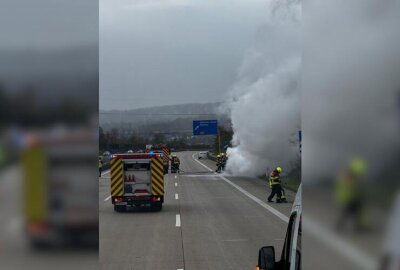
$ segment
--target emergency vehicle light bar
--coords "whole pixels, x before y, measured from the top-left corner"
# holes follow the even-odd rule
[[[162,157],[162,154],[156,153],[152,154],[115,154],[114,153],[113,158],[118,159],[122,158],[127,159],[149,159],[153,157]]]

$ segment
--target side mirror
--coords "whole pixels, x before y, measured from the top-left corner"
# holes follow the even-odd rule
[[[271,270],[275,269],[275,264],[276,266],[275,259],[275,251],[273,246],[265,246],[267,247],[263,247],[259,250],[258,263],[258,269],[263,270]]]

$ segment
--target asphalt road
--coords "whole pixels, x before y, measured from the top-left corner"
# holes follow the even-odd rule
[[[162,211],[155,213],[149,212],[115,213],[109,198],[109,173],[105,172],[99,182],[100,250],[99,258],[102,269],[253,269],[257,260],[258,249],[265,245],[275,245],[278,257],[286,229],[286,222],[265,207],[272,207],[284,215],[289,216],[291,204],[265,204],[268,190],[265,182],[259,179],[239,178],[214,174],[192,157],[193,153],[180,153],[183,173],[166,175],[166,201]],[[22,209],[22,172],[20,167],[16,165],[0,170],[0,251],[1,269],[54,269],[54,264],[59,269],[100,269],[92,262],[97,260],[97,256],[81,251],[55,251],[50,253],[33,251],[29,247],[24,229],[24,217]],[[305,193],[305,213],[303,219],[303,269],[373,269],[368,264],[377,260],[371,255],[374,245],[379,249],[374,238],[368,237],[352,242],[329,231],[328,226],[314,222],[331,218],[332,213],[324,210],[326,202],[322,200],[315,200],[315,196]],[[203,165],[215,170],[215,163],[209,160],[202,160]],[[288,199],[293,201],[293,193],[287,191]],[[176,225],[179,214],[180,226]]]
[[[266,183],[252,179],[227,177],[214,174],[211,170],[215,169],[215,163],[208,160],[202,161],[203,165],[196,161],[193,152],[177,153],[181,160],[181,174],[167,174],[165,182],[165,203],[161,212],[136,211],[125,213],[115,213],[109,198],[109,173],[106,172],[100,180],[99,212],[100,232],[100,252],[99,257],[102,269],[184,269],[188,270],[223,269],[254,269],[257,262],[258,251],[260,247],[267,245],[275,245],[279,256],[286,230],[286,222],[269,211],[264,207],[270,207],[265,203],[267,194]],[[269,204],[283,214],[283,219],[290,214],[291,203],[286,204]],[[287,192],[288,200],[293,202],[293,193]]]

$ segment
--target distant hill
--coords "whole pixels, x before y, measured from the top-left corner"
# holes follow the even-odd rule
[[[178,131],[182,132],[192,130],[192,120],[218,119],[222,125],[228,125],[228,117],[219,113],[218,108],[221,104],[219,101],[215,103],[204,103],[182,104],[170,106],[164,106],[126,110],[122,110],[100,111],[99,116],[100,125],[105,131],[114,128],[126,130],[139,130],[142,132],[173,132]]]
[[[125,123],[144,123],[166,121],[164,120],[171,121],[180,118],[187,118],[206,119],[215,118],[218,114],[218,108],[222,103],[217,102],[215,103],[200,103],[184,104],[144,108],[129,110],[108,110],[110,111],[100,110],[99,114],[100,118],[100,125],[106,125],[124,122]]]
[[[98,108],[98,55],[97,44],[54,50],[12,50],[0,51],[0,74],[2,75],[0,79],[0,84],[3,90],[10,93],[24,92],[27,88],[37,96],[37,101],[45,105],[54,105],[62,101],[66,98],[72,99],[78,103],[93,107],[97,112]]]

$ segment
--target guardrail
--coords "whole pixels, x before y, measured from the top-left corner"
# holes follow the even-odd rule
[[[215,155],[209,152],[207,152],[207,158],[214,161],[217,161],[217,159]]]

